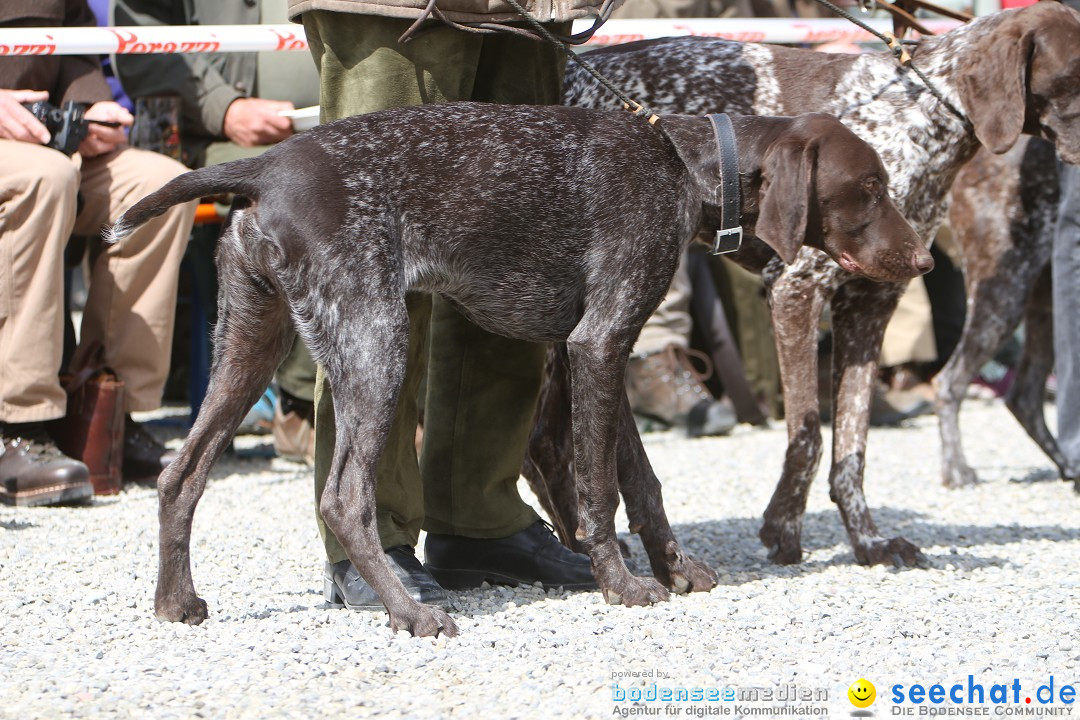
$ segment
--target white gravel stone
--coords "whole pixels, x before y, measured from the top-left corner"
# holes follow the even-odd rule
[[[922,417],[904,428],[871,430],[866,473],[867,495],[880,530],[918,543],[929,559],[928,570],[858,567],[828,492],[826,462],[811,490],[803,532],[806,560],[796,567],[772,566],[755,536],[780,471],[786,439],[781,423],[760,431],[740,427],[732,437],[690,440],[671,432],[645,436],[675,531],[691,553],[717,567],[721,580],[713,592],[679,596],[651,608],[608,607],[598,594],[494,587],[456,594],[459,638],[416,639],[390,632],[385,613],[331,610],[322,602],[321,546],[315,526],[310,474],[304,467],[266,457],[268,438],[238,438],[241,455],[229,455],[216,467],[195,518],[192,549],[195,586],[210,605],[210,618],[199,627],[159,622],[152,617],[157,538],[156,495],[138,486],[84,508],[0,508],[0,718],[267,718],[356,717],[465,718],[608,717],[631,703],[613,701],[612,687],[796,688],[825,690],[830,715],[851,713],[846,688],[861,676],[877,685],[876,716],[889,715],[889,689],[893,684],[965,682],[970,673],[986,686],[1018,678],[1030,692],[1054,675],[1055,685],[1078,684],[1080,601],[1080,497],[1048,471],[1049,463],[999,403],[968,401],[962,420],[966,451],[985,483],[959,492],[941,488],[936,420]],[[641,569],[649,566],[639,542],[623,532]],[[176,447],[180,430],[157,428]],[[683,703],[669,717],[690,717],[690,703]]]

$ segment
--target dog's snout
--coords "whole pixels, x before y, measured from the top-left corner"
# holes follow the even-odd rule
[[[929,252],[921,251],[916,251],[912,257],[912,264],[918,274],[922,275],[931,271],[934,267],[934,261]]]

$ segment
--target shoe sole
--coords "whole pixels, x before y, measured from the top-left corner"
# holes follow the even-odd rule
[[[93,486],[89,482],[83,483],[66,483],[19,493],[12,493],[0,489],[0,503],[5,505],[27,507],[51,505],[74,504],[87,501],[93,498],[94,494]]]
[[[466,570],[454,570],[438,568],[428,564],[424,566],[444,589],[456,591],[477,589],[485,582],[493,584],[515,587],[523,584],[530,585],[534,584],[523,580],[500,574],[486,571]],[[598,587],[595,582],[570,584],[563,583],[551,584],[541,582],[542,587],[546,590],[561,588],[567,590],[594,590]]]

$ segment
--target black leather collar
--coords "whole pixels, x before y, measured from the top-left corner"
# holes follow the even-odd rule
[[[741,245],[743,231],[740,223],[741,207],[741,191],[738,170],[738,158],[734,130],[729,116],[725,114],[709,114],[716,138],[720,155],[722,206],[722,218],[721,229],[716,232],[712,250],[712,254],[723,254],[737,251]]]

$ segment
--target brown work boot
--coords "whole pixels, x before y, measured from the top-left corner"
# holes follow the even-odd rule
[[[56,505],[87,501],[94,493],[87,468],[83,463],[63,455],[45,431],[42,422],[3,425],[3,443],[0,447],[0,502],[7,505],[28,506]]]
[[[147,484],[156,483],[158,477],[163,470],[176,459],[176,452],[168,449],[140,425],[132,419],[130,415],[125,415],[122,472],[125,480]]]
[[[665,427],[679,426],[685,428],[689,437],[727,435],[737,423],[736,413],[728,401],[715,399],[704,385],[704,380],[711,372],[711,363],[703,354],[672,344],[661,351],[643,356],[632,356],[628,363],[626,373],[626,387],[631,407],[636,417],[658,423]],[[698,357],[706,367],[705,374],[699,373],[691,361],[691,357]]]
[[[305,463],[309,466],[314,466],[315,445],[314,434],[314,404],[281,392],[275,407],[272,429],[275,451],[279,457],[295,462]]]

